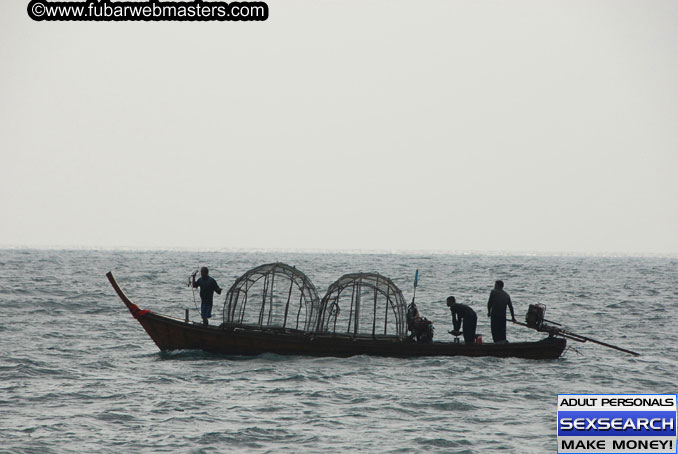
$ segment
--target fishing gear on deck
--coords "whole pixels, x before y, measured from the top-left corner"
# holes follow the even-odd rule
[[[200,313],[200,309],[198,307],[195,295],[195,289],[193,286],[193,281],[196,275],[199,273],[200,269],[198,267],[188,278],[188,286],[192,289],[193,301],[197,312]]]
[[[511,320],[513,323],[533,329],[540,332],[546,332],[551,336],[559,336],[583,343],[587,341],[624,352],[636,356],[641,356],[636,352],[613,345],[588,337],[580,335],[564,329],[560,328],[561,324],[545,319],[546,306],[542,304],[530,304],[526,316],[526,323],[519,322],[515,320]],[[549,323],[558,326],[552,326],[547,323]]]
[[[411,333],[408,337],[411,341],[416,337],[417,342],[430,343],[433,341],[434,331],[433,323],[426,318],[421,316],[415,303],[416,291],[418,284],[418,268],[415,273],[414,284],[414,289],[412,301],[407,308],[407,329]]]
[[[433,323],[425,317],[421,316],[414,301],[407,307],[407,327],[411,334],[407,337],[411,340],[416,338],[416,342],[429,343],[433,342],[434,330]]]

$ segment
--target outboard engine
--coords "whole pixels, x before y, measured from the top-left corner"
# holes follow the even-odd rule
[[[546,307],[542,304],[530,304],[526,316],[526,323],[528,327],[533,328],[538,330],[542,327],[544,320]]]

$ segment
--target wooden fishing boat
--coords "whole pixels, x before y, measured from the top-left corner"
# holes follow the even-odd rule
[[[330,286],[324,298],[320,300],[313,284],[304,274],[295,268],[281,263],[271,263],[252,269],[239,278],[228,291],[223,310],[223,324],[206,326],[189,320],[188,315],[183,319],[171,317],[140,308],[127,297],[110,272],[106,275],[117,294],[161,351],[176,350],[200,350],[228,355],[255,355],[266,353],[285,355],[298,355],[344,357],[363,355],[398,357],[436,356],[511,357],[531,359],[554,359],[560,357],[566,346],[566,339],[553,335],[536,342],[528,342],[467,344],[456,342],[416,342],[407,335],[405,300],[401,291],[390,279],[377,273],[354,273],[343,276]]]

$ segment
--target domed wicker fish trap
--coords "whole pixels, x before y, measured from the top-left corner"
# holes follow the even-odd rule
[[[262,328],[278,328],[308,331],[313,331],[316,325],[320,307],[319,297],[315,287],[305,274],[293,267],[286,264],[277,262],[259,266],[248,271],[235,281],[227,293],[224,305],[224,324],[255,326]]]
[[[346,335],[353,337],[366,336],[376,337],[383,336],[406,338],[406,303],[401,290],[388,278],[377,273],[353,273],[344,275],[330,286],[321,303],[317,332]]]

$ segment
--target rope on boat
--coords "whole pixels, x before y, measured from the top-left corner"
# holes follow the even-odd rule
[[[197,312],[200,313],[200,309],[198,308],[197,301],[195,295],[195,289],[193,286],[192,282],[192,278],[199,272],[199,267],[195,272],[190,275],[188,279],[188,286],[191,287],[192,291],[194,305]]]

